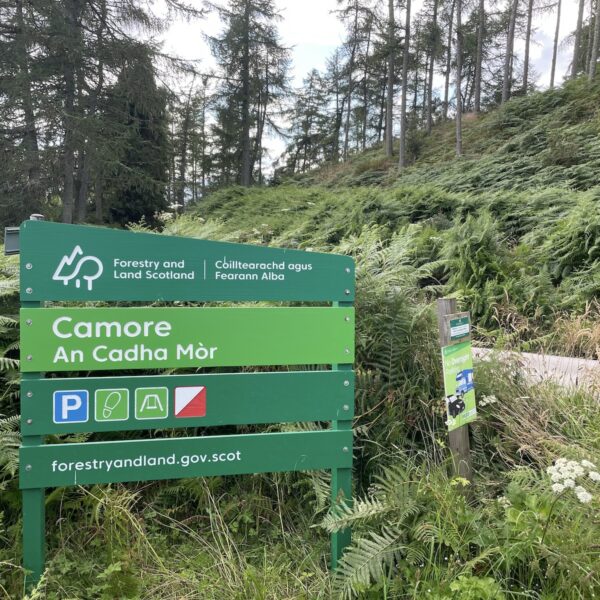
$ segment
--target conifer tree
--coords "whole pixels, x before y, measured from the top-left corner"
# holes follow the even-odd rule
[[[219,35],[208,39],[219,68],[219,74],[222,82],[216,97],[216,124],[214,128],[215,141],[218,147],[219,179],[224,183],[236,182],[246,186],[251,184],[261,172],[255,173],[255,168],[263,154],[262,142],[265,126],[276,128],[273,111],[287,91],[287,73],[289,65],[289,51],[280,42],[275,23],[280,19],[272,0],[229,0],[226,6],[208,3],[219,15],[224,24],[224,31]]]
[[[387,47],[388,56],[387,65],[386,92],[386,109],[385,132],[385,145],[386,155],[390,157],[393,155],[393,110],[395,69],[396,33],[394,0],[388,0]]]

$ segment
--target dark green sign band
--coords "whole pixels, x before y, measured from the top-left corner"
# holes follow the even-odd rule
[[[170,479],[205,476],[245,474],[264,472],[295,471],[323,469],[352,468],[352,431],[317,431],[233,436],[220,436],[151,440],[49,445],[36,447],[22,447],[20,451],[20,489],[88,484]]]
[[[354,309],[321,307],[289,308],[78,308],[21,309],[21,371],[26,372],[55,371],[99,371],[103,370],[233,366],[293,365],[351,363],[354,357]]]
[[[354,300],[354,261],[349,257],[335,255],[131,232],[86,226],[79,226],[27,220],[20,226],[21,260],[21,301],[74,300],[132,300],[141,301],[172,300],[203,301],[339,301]]]
[[[354,373],[350,371],[308,371],[296,372],[120,377],[72,378],[25,380],[21,383],[21,428],[24,435],[36,435],[193,427],[350,419],[354,416]],[[143,409],[148,396],[153,396],[156,407],[149,409]]]

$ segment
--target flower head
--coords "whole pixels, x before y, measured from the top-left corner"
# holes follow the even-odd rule
[[[592,499],[593,498],[591,494],[586,491],[582,489],[583,490],[577,493],[576,494],[576,495],[580,502],[584,504],[590,503]]]

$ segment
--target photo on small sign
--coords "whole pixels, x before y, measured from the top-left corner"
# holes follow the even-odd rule
[[[459,344],[443,347],[442,352],[444,379],[445,396],[448,430],[452,431],[475,420],[476,416],[476,404],[474,386],[471,342],[464,342]]]

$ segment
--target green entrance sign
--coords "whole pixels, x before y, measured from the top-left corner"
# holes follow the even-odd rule
[[[473,366],[471,342],[464,342],[442,348],[444,383],[446,399],[448,431],[452,431],[475,420],[477,415],[473,375]]]
[[[20,452],[20,462],[25,467],[21,474],[22,489],[45,487],[170,479],[201,476],[247,474],[263,472],[296,471],[332,468],[351,468],[351,460],[352,431],[317,431],[308,432],[196,437],[169,439],[52,445],[22,448]]]
[[[63,225],[41,221],[26,221],[21,226],[21,300],[26,301],[59,300],[159,300],[238,301],[253,300],[352,301],[354,297],[354,264],[351,257],[173,237],[84,226]]]
[[[24,325],[21,335],[22,372],[102,370],[183,367],[245,366],[319,364],[352,362],[354,353],[354,309],[320,307],[278,308],[139,308],[21,309],[21,321]]]
[[[21,382],[21,428],[24,435],[39,435],[177,428],[318,421],[348,420],[354,416],[354,373],[350,371],[305,371],[293,372],[146,376],[27,379]],[[135,406],[136,391],[142,388],[166,388],[168,393],[168,417],[154,420],[136,419]],[[87,398],[89,418],[83,422],[69,418],[57,423],[54,418],[55,413],[62,414],[63,402],[67,402],[67,417],[75,406],[68,396],[74,392],[84,392]]]
[[[44,569],[45,537],[45,487],[251,473],[319,469],[331,469],[331,504],[351,503],[354,372],[354,263],[349,257],[30,221],[21,225],[21,416],[20,483],[23,495],[23,554],[28,588],[39,579]],[[167,301],[214,302],[259,301],[327,303],[331,306],[197,307],[44,307],[46,301]],[[195,429],[196,437],[158,438],[45,445],[45,435],[166,429]],[[307,432],[197,436],[211,426],[261,424],[308,421],[330,421],[331,429]],[[208,368],[245,368],[243,373],[212,373],[118,376],[119,371]],[[333,568],[350,541],[350,529],[331,534]],[[107,377],[44,377],[43,373],[83,372],[111,371]],[[265,368],[292,366],[319,369],[270,372]],[[251,372],[251,367],[262,367],[262,372]]]

